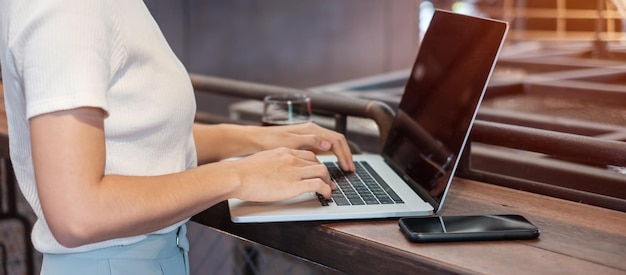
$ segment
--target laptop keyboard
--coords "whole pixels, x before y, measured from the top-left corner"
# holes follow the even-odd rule
[[[328,169],[331,177],[337,186],[337,190],[332,191],[332,199],[326,199],[319,194],[318,197],[323,206],[328,206],[328,202],[334,202],[337,206],[354,205],[398,204],[404,203],[401,199],[374,170],[367,162],[355,161],[356,172],[345,172],[340,169],[337,162],[330,162],[324,163]]]

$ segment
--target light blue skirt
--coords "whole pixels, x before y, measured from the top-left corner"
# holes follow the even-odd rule
[[[98,275],[119,275],[123,274],[142,275],[189,275],[189,268],[188,255],[189,245],[186,235],[186,226],[182,225],[179,229],[167,234],[159,235],[149,235],[147,239],[131,245],[114,247],[80,253],[64,254],[44,254],[41,272],[42,275],[54,274],[75,275],[91,274]]]

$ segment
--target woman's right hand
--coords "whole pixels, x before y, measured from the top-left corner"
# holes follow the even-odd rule
[[[242,200],[259,202],[270,201],[277,201],[291,198],[307,192],[316,192],[330,199],[332,189],[337,188],[330,179],[327,168],[318,161],[314,153],[310,151],[284,148],[278,148],[273,150],[263,151],[232,162],[232,168],[239,179],[240,184],[231,196]]]

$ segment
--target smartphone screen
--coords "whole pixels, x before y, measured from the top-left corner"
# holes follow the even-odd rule
[[[399,223],[401,230],[410,241],[417,242],[471,241],[493,240],[530,239],[538,238],[540,230],[525,218],[519,215],[479,215],[475,216],[438,216],[420,217],[400,218]]]

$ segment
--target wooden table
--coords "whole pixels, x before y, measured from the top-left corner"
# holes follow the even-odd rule
[[[236,224],[230,222],[226,204],[222,203],[195,216],[195,221],[327,266],[351,274],[408,274],[431,273],[535,274],[626,274],[626,213],[616,211],[468,180],[457,179],[453,184],[443,210],[442,215],[471,214],[521,214],[538,226],[542,232],[538,240],[417,244],[408,242],[399,230],[396,220],[373,220],[363,221]]]

